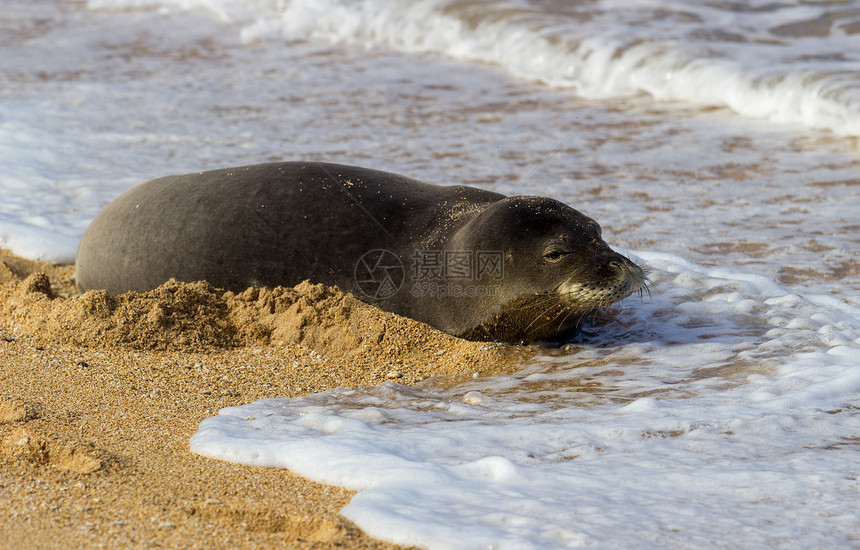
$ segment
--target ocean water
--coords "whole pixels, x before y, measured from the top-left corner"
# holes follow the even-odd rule
[[[828,296],[798,296],[762,277],[698,267],[675,256],[653,253],[639,255],[652,267],[656,291],[650,303],[623,306],[624,326],[611,326],[576,352],[548,357],[511,376],[478,379],[443,392],[431,383],[409,389],[392,383],[369,389],[338,389],[297,399],[269,399],[220,411],[219,416],[204,420],[191,441],[192,451],[222,460],[289,469],[322,481],[360,491],[342,513],[371,534],[385,540],[434,548],[818,548],[852,548],[858,542],[858,420],[860,311]]]
[[[310,0],[10,0],[0,16],[0,245],[28,258],[70,262],[86,225],[108,201],[135,183],[163,175],[276,160],[311,159],[365,165],[437,183],[464,183],[503,192],[551,195],[598,219],[608,242],[648,266],[652,297],[629,299],[597,318],[590,334],[564,348],[547,351],[520,372],[444,388],[431,379],[416,387],[343,388],[295,399],[270,399],[227,410],[203,422],[190,443],[192,451],[224,460],[286,468],[321,481],[360,490],[343,513],[368,533],[386,540],[432,548],[760,548],[852,548],[860,544],[860,187],[860,2],[645,2]]]

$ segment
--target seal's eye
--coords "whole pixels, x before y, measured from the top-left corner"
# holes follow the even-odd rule
[[[557,262],[561,260],[567,253],[566,251],[559,249],[551,249],[544,254],[544,259],[549,262]]]

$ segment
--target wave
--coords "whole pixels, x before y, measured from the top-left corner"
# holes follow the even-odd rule
[[[644,5],[605,2],[586,7],[548,1],[500,1],[496,2],[421,0],[89,0],[90,8],[147,7],[205,10],[225,21],[239,24],[244,41],[262,40],[273,35],[388,47],[404,53],[437,54],[464,61],[499,65],[516,77],[568,90],[588,99],[628,97],[647,94],[660,101],[679,101],[697,105],[729,108],[744,116],[829,130],[842,135],[860,136],[860,75],[851,45],[852,34],[860,31],[860,6],[850,9],[842,2],[837,13],[825,6],[792,10],[772,6],[750,15],[734,5],[718,8],[665,1]],[[824,32],[820,21],[829,16],[830,25]]]

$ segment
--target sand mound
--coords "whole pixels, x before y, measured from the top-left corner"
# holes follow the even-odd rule
[[[440,357],[445,356],[446,372],[473,372],[501,362],[503,346],[469,342],[448,335],[421,323],[380,310],[334,288],[304,282],[294,288],[250,289],[238,295],[225,294],[231,319],[245,342],[255,340],[274,345],[295,344],[311,349],[325,356],[362,364],[383,364],[390,367],[389,377],[396,378],[400,367],[425,363],[429,372],[440,363]]]
[[[60,342],[84,347],[196,352],[256,345],[274,346],[297,345],[314,351],[325,358],[368,363],[384,363],[390,378],[398,378],[401,366],[421,363],[428,364],[428,375],[444,355],[445,374],[481,371],[479,363],[498,364],[501,346],[463,341],[412,320],[382,311],[334,288],[304,282],[294,288],[250,289],[238,294],[217,289],[204,282],[188,283],[168,282],[153,291],[112,296],[104,291],[89,291],[81,295],[58,299],[50,280],[43,272],[29,274],[23,281],[16,278],[0,287],[0,328],[7,321],[4,334],[8,337],[27,336],[41,343]]]
[[[40,417],[39,406],[34,402],[11,398],[0,400],[0,457],[9,460],[17,460],[36,466],[50,466],[83,474],[91,473],[103,467],[102,453],[91,445],[82,444],[76,441],[67,441],[61,437],[45,435],[44,430],[34,426],[32,422]]]
[[[223,408],[265,398],[294,396],[339,387],[354,387],[390,381],[408,385],[432,377],[448,382],[457,377],[510,371],[529,356],[529,349],[460,340],[414,321],[381,311],[333,288],[303,282],[294,288],[252,289],[236,294],[206,284],[169,282],[150,292],[112,296],[105,292],[75,293],[72,266],[57,266],[25,260],[0,250],[0,469],[4,470],[0,507],[11,512],[0,516],[0,531],[11,534],[9,548],[82,546],[139,547],[141,541],[152,541],[152,546],[184,547],[393,548],[366,536],[336,513],[351,498],[348,491],[314,483],[285,471],[255,468],[210,460],[189,453],[188,440],[202,420]]]
[[[77,443],[70,443],[46,436],[39,432],[26,427],[19,427],[6,435],[0,442],[0,456],[9,459],[23,460],[34,465],[49,465],[63,470],[67,470],[82,474],[88,474],[100,469],[103,465],[102,461],[94,454],[94,450]]]
[[[35,273],[16,285],[5,285],[0,291],[3,301],[1,316],[11,320],[13,334],[33,337],[40,342],[59,341],[87,347],[121,347],[127,349],[186,349],[197,350],[213,347],[228,347],[238,344],[235,327],[231,324],[224,300],[205,283],[185,285],[170,283],[145,294],[127,294],[115,298],[102,291],[91,291],[79,296],[63,299],[52,299],[49,279],[42,273]]]
[[[52,286],[52,293],[57,296],[66,297],[76,294],[74,283],[74,265],[57,265],[21,258],[4,249],[0,249],[0,285],[8,283],[16,283],[32,274],[42,272],[48,277]]]

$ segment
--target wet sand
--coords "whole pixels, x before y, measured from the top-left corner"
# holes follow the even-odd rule
[[[338,513],[354,493],[308,480],[291,472],[220,462],[191,454],[187,443],[201,421],[223,408],[265,398],[294,396],[336,388],[377,384],[387,380],[409,385],[430,377],[487,375],[515,369],[525,352],[515,347],[462,341],[410,320],[386,313],[331,288],[304,283],[293,289],[260,289],[233,295],[202,283],[169,283],[151,292],[113,297],[103,292],[74,293],[73,266],[58,266],[25,260],[0,249],[0,511],[0,528],[8,548],[131,547],[234,548],[267,547],[312,548],[395,548],[367,536]]]

